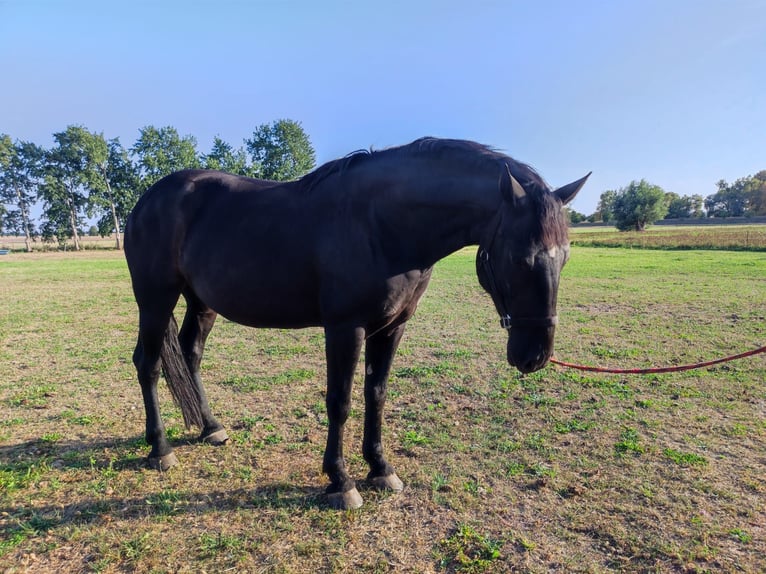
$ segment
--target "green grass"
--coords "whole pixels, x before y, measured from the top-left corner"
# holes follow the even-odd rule
[[[624,430],[620,435],[620,439],[615,445],[615,449],[618,454],[623,455],[631,453],[637,455],[644,453],[645,449],[643,445],[641,444],[638,433],[635,429],[630,428]]]
[[[677,464],[684,466],[704,466],[708,463],[705,457],[694,453],[688,453],[669,448],[664,449],[664,455]]]
[[[439,565],[445,568],[452,567],[455,571],[475,573],[490,571],[501,557],[501,543],[492,540],[476,531],[472,526],[462,523],[454,533],[440,542],[441,549]]]
[[[392,371],[384,428],[385,447],[406,489],[397,496],[360,488],[366,504],[358,511],[336,512],[324,507],[321,464],[327,429],[324,408],[324,357],[322,330],[250,330],[220,319],[209,339],[202,371],[212,406],[234,440],[223,448],[195,443],[196,429],[187,430],[166,389],[160,389],[162,413],[181,464],[162,474],[145,468],[144,413],[131,359],[136,333],[136,311],[124,262],[119,253],[7,255],[0,263],[0,521],[0,571],[157,572],[228,571],[303,572],[765,572],[766,534],[763,528],[763,454],[766,450],[766,418],[763,411],[766,358],[762,355],[697,371],[650,376],[589,374],[553,367],[522,377],[505,364],[505,338],[491,304],[476,282],[473,250],[464,250],[441,262],[402,343]],[[561,280],[556,355],[564,361],[620,367],[640,367],[695,362],[740,352],[766,344],[766,256],[760,251],[606,249],[575,246]],[[361,456],[363,402],[360,365],[347,432],[346,452],[349,471],[362,480],[368,470]]]

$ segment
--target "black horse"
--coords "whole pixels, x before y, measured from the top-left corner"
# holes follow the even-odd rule
[[[144,399],[150,466],[164,470],[177,462],[160,417],[157,384],[161,368],[187,425],[202,428],[201,440],[222,444],[229,437],[211,413],[200,378],[199,368],[205,342],[218,314],[250,327],[299,328],[322,325],[326,341],[328,436],[322,468],[332,482],[327,489],[329,504],[338,508],[355,508],[363,502],[345,466],[342,445],[355,369],[363,346],[365,350],[365,409],[363,454],[370,467],[368,480],[374,487],[399,491],[403,486],[382,452],[381,429],[388,374],[406,324],[427,287],[434,263],[464,246],[479,245],[477,272],[482,287],[489,292],[508,332],[507,361],[524,373],[543,368],[552,353],[560,272],[568,257],[567,223],[562,206],[572,200],[589,176],[552,191],[532,168],[490,148],[469,141],[423,138],[405,146],[374,152],[358,152],[324,165],[297,181],[284,183],[250,179],[214,171],[186,170],[162,178],[140,198],[127,223],[124,246],[139,312],[139,338],[133,357]],[[172,313],[181,294],[188,303],[180,333]]]

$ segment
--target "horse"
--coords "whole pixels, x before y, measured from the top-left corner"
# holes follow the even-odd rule
[[[525,374],[542,368],[552,355],[560,271],[569,257],[568,226],[563,207],[574,198],[590,174],[553,191],[533,168],[490,147],[469,141],[428,137],[401,146],[374,151],[358,151],[328,163],[292,182],[263,181],[209,170],[182,170],[162,178],[142,195],[126,221],[124,248],[138,310],[138,339],[133,356],[145,408],[149,466],[162,471],[177,463],[160,415],[157,386],[161,370],[187,425],[201,428],[200,440],[220,445],[228,440],[227,432],[211,412],[199,374],[206,338],[219,314],[236,323],[257,328],[323,327],[325,336],[328,432],[322,467],[330,482],[325,494],[331,508],[358,508],[363,501],[344,463],[343,440],[355,370],[363,347],[365,352],[363,457],[369,465],[368,484],[374,488],[400,492],[404,485],[384,455],[381,432],[389,371],[406,326],[427,288],[435,262],[466,246],[479,245],[475,266],[481,287],[488,292],[508,333],[507,362]],[[182,294],[187,310],[179,332],[173,311]]]

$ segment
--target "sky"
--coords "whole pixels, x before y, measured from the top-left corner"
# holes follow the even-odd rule
[[[286,118],[300,122],[314,146],[318,165],[362,148],[396,146],[426,135],[467,139],[487,144],[535,167],[553,188],[594,172],[572,207],[585,215],[595,211],[601,193],[643,178],[679,195],[715,194],[717,180],[733,181],[766,168],[766,0],[388,0],[384,2],[331,0],[165,0],[0,0],[0,134],[50,147],[53,134],[75,123],[132,147],[144,126],[174,126],[181,135],[194,135],[203,154],[217,135],[238,148],[259,125]]]

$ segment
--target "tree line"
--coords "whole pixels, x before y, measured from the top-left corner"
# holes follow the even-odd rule
[[[33,241],[40,237],[45,241],[73,242],[74,249],[80,250],[80,238],[87,218],[94,220],[97,233],[103,236],[115,234],[117,249],[122,247],[121,235],[127,216],[143,192],[159,179],[177,170],[191,168],[214,169],[257,178],[285,181],[302,176],[315,167],[315,152],[308,136],[298,121],[283,119],[257,127],[241,147],[235,147],[217,136],[207,154],[198,152],[196,138],[190,135],[180,136],[176,128],[147,126],[139,130],[139,137],[131,147],[125,148],[118,138],[108,139],[101,132],[92,132],[80,125],[70,125],[63,131],[53,134],[54,145],[48,150],[32,142],[15,140],[6,134],[0,134],[0,235],[24,236],[27,251],[31,251]],[[32,214],[41,210],[39,221]]]
[[[642,230],[649,224],[662,219],[713,218],[742,217],[766,215],[766,169],[755,174],[740,178],[731,184],[722,179],[717,182],[717,192],[706,197],[700,195],[682,196],[672,192],[667,192],[643,179],[639,181],[633,181],[628,185],[617,190],[608,190],[602,193],[595,213],[589,216],[570,211],[570,218],[573,223],[588,222],[601,222],[614,224],[620,230]]]
[[[235,147],[216,136],[208,153],[199,153],[196,139],[190,135],[182,136],[171,126],[158,128],[150,125],[139,130],[139,137],[131,147],[125,148],[118,138],[108,139],[101,132],[92,132],[80,125],[70,125],[63,131],[53,134],[54,145],[49,150],[27,141],[12,140],[8,134],[0,134],[0,235],[24,236],[27,251],[32,251],[32,242],[41,236],[44,241],[72,242],[76,250],[80,250],[80,238],[86,217],[95,221],[95,232],[103,236],[114,234],[117,248],[121,248],[121,236],[126,218],[141,194],[159,179],[177,170],[189,168],[214,169],[251,177],[284,181],[302,176],[315,167],[315,153],[309,138],[298,121],[283,119],[257,127],[241,147]],[[617,190],[608,190],[602,193],[595,213],[589,216],[568,209],[571,222],[608,222],[623,230],[642,230],[650,223],[665,218],[715,218],[766,215],[766,169],[753,175],[740,178],[731,184],[723,180],[717,182],[717,192],[704,198],[700,195],[680,196],[641,179]],[[38,222],[32,212],[37,205],[41,214]]]

